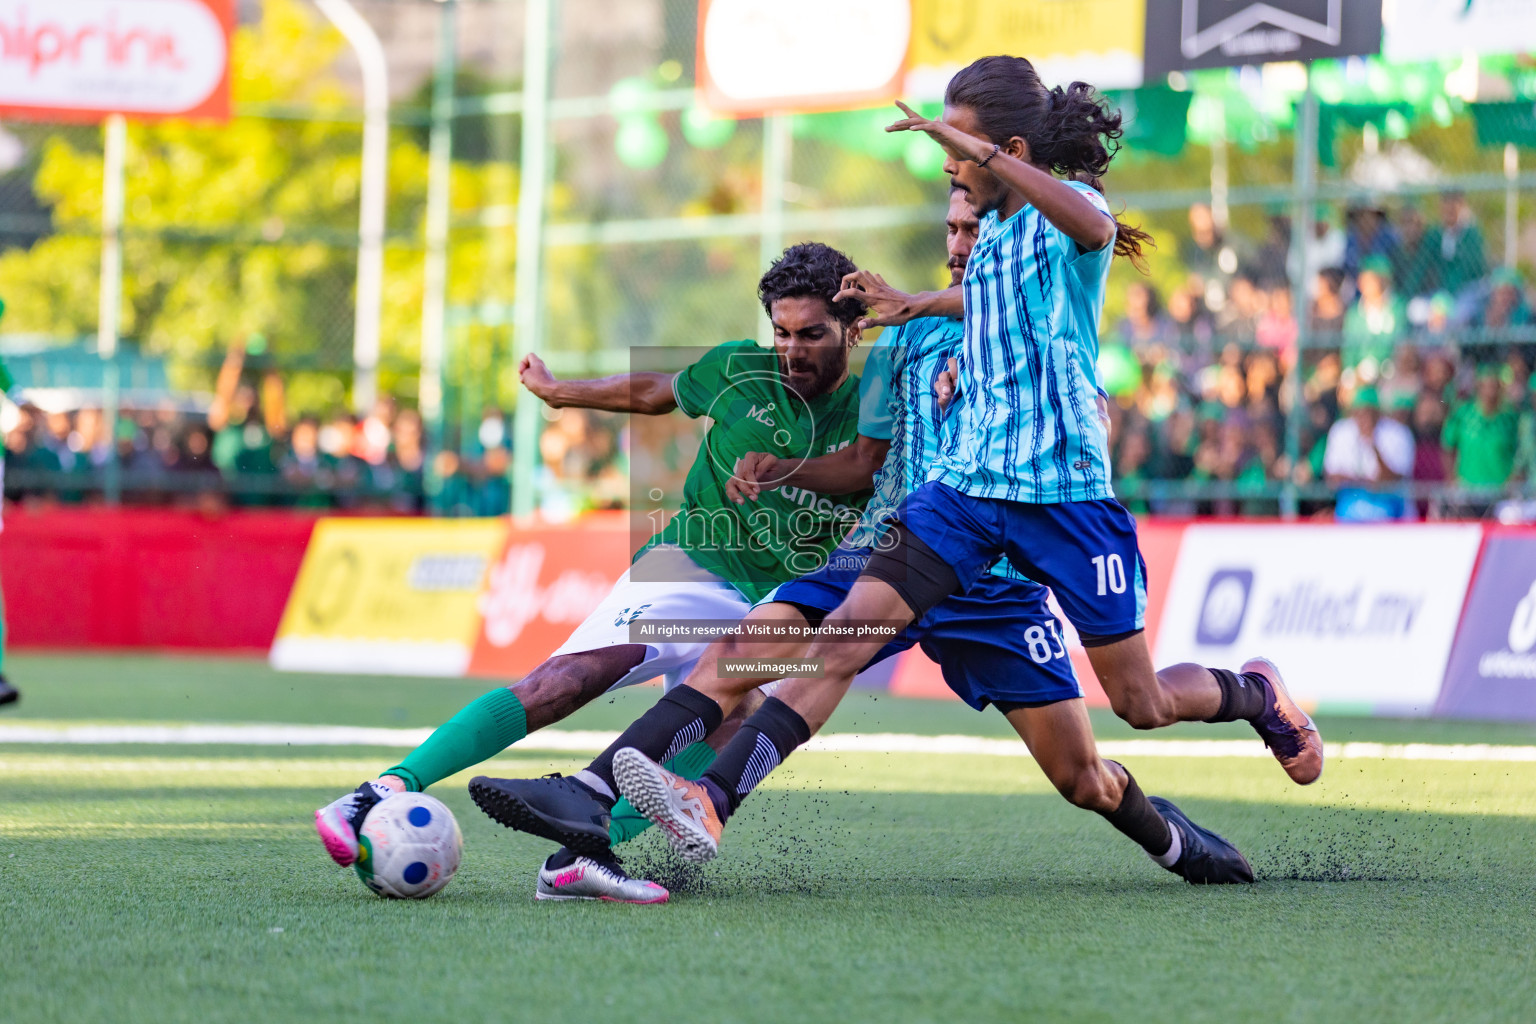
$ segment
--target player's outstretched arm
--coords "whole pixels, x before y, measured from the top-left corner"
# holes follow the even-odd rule
[[[834,453],[806,460],[786,460],[764,453],[752,452],[738,460],[725,489],[728,498],[738,504],[757,499],[761,491],[787,486],[797,487],[824,494],[850,494],[872,488],[875,475],[883,465],[890,447],[890,441],[859,435],[853,444]]]
[[[835,297],[835,301],[854,299],[864,303],[869,313],[858,322],[861,331],[876,327],[897,326],[921,317],[940,316],[958,319],[964,316],[963,294],[958,286],[935,292],[904,293],[887,284],[880,274],[861,270],[846,275],[841,282],[841,290]]]
[[[887,127],[886,131],[922,131],[940,145],[952,159],[981,164],[1005,185],[1037,209],[1049,222],[1071,238],[1086,251],[1097,251],[1115,242],[1117,224],[1076,189],[1031,163],[1028,145],[1022,138],[1016,137],[995,145],[960,131],[945,122],[925,118],[898,101],[897,105],[907,116]]]
[[[590,380],[560,380],[554,377],[540,357],[531,353],[524,357],[519,366],[520,382],[531,392],[553,408],[573,407],[657,415],[673,411],[677,406],[672,384],[675,374],[655,372],[637,372]]]

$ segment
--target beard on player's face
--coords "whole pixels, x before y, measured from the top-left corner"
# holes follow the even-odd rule
[[[949,256],[947,263],[951,276],[951,286],[961,285],[970,254],[977,240],[979,225],[969,205],[966,192],[956,189],[952,194],[946,225],[947,231],[946,245]]]
[[[838,325],[836,333],[817,345],[797,345],[792,352],[781,351],[779,355],[780,369],[788,386],[802,398],[809,400],[828,393],[846,376],[848,368],[848,350],[843,329]]]
[[[788,386],[802,398],[809,400],[830,392],[847,375],[849,330],[831,316],[824,301],[803,297],[783,298],[774,303],[775,350],[778,357],[780,372]]]

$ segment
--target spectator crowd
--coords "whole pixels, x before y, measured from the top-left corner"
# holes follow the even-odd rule
[[[207,410],[197,412],[169,401],[150,408],[122,407],[110,429],[100,407],[46,410],[29,403],[16,408],[4,436],[7,497],[31,501],[88,502],[102,500],[109,462],[115,457],[123,501],[136,504],[279,506],[406,514],[428,511],[457,516],[497,516],[510,511],[511,442],[508,417],[496,406],[485,408],[476,427],[453,450],[441,449],[430,460],[421,414],[383,396],[364,417],[345,410],[289,415],[282,378],[272,369],[248,375],[243,345],[229,350]],[[542,434],[538,505],[555,519],[597,507],[616,507],[625,501],[620,418],[578,410],[550,411]]]
[[[1173,245],[1182,275],[1164,295],[1145,277],[1126,285],[1123,314],[1101,332],[1100,378],[1111,394],[1111,448],[1118,494],[1133,510],[1172,514],[1275,514],[1283,484],[1296,484],[1304,513],[1355,518],[1482,515],[1500,499],[1536,497],[1536,336],[1531,295],[1514,268],[1490,265],[1483,235],[1464,196],[1449,192],[1435,199],[1432,218],[1408,200],[1394,210],[1369,202],[1347,209],[1341,226],[1322,214],[1305,235],[1309,268],[1302,333],[1290,277],[1292,233],[1288,217],[1273,215],[1261,240],[1238,237],[1203,203],[1189,208],[1187,234]],[[243,344],[228,353],[205,413],[170,405],[125,410],[109,425],[99,409],[21,408],[5,435],[6,495],[68,502],[98,500],[108,462],[115,453],[125,501],[279,505],[381,512],[498,515],[510,511],[510,421],[500,408],[486,407],[475,426],[451,427],[450,445],[429,446],[420,414],[384,397],[363,417],[347,411],[290,415],[280,375],[248,364]],[[544,409],[535,484],[537,508],[552,519],[631,504],[631,433],[635,428],[635,472],[648,496],[676,494],[696,443],[692,425],[666,417],[637,426],[609,413]],[[1296,416],[1286,381],[1293,370],[1300,385]]]
[[[1206,204],[1190,208],[1188,236],[1177,249],[1188,276],[1164,297],[1144,278],[1127,286],[1125,316],[1102,333],[1100,373],[1112,395],[1112,450],[1118,491],[1132,508],[1174,514],[1273,514],[1282,482],[1298,484],[1305,511],[1353,518],[1484,514],[1493,503],[1536,484],[1536,347],[1530,294],[1513,268],[1490,267],[1483,237],[1463,195],[1440,195],[1432,224],[1411,203],[1394,212],[1374,203],[1349,208],[1340,227],[1321,216],[1307,236],[1306,345],[1302,341],[1288,269],[1292,226],[1285,216],[1270,217],[1268,235],[1256,244],[1224,230]],[[1285,379],[1295,369],[1303,407],[1293,423]]]

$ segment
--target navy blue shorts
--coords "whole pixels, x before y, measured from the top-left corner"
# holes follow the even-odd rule
[[[943,483],[929,481],[907,496],[896,518],[954,569],[968,597],[1002,555],[1021,573],[1051,589],[1066,616],[1086,642],[1129,634],[1144,628],[1146,600],[1145,566],[1138,549],[1135,518],[1113,499],[1049,504],[1036,504],[971,496]]]
[[[871,665],[916,645],[941,668],[946,684],[965,702],[979,711],[994,702],[1045,704],[1082,696],[1057,620],[1047,606],[1045,587],[988,574],[962,595],[953,596],[901,632],[870,661]],[[840,605],[867,563],[871,549],[839,547],[821,570],[777,587],[763,602],[784,602],[827,614]]]

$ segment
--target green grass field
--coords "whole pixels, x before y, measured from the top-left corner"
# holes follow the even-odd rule
[[[59,746],[0,743],[0,1019],[8,1021],[608,1021],[1313,1021],[1530,1020],[1536,989],[1536,762],[1335,759],[1318,786],[1297,789],[1270,759],[1149,757],[1126,760],[1148,792],[1165,794],[1245,848],[1262,880],[1251,888],[1195,889],[1162,872],[1103,822],[1057,798],[1028,759],[977,756],[802,753],[773,776],[732,824],[720,860],[684,871],[652,834],[624,849],[628,866],[675,887],[672,904],[653,907],[534,903],[531,876],[547,845],[492,824],[469,802],[460,776],[433,789],[456,813],[466,836],[463,866],[447,890],[426,902],[383,902],[327,860],[310,828],[312,809],[398,759],[398,749],[265,746]],[[486,687],[474,683],[274,674],[259,662],[186,658],[12,657],[6,671],[25,689],[23,704],[0,713],[0,726],[71,722],[266,722],[387,726],[432,726]],[[828,729],[1007,736],[1006,722],[953,705],[854,694]],[[1533,727],[1335,719],[1321,722],[1329,741],[1536,744]],[[643,688],[601,701],[565,723],[567,728],[620,729],[657,694]],[[533,740],[490,763],[489,774],[524,775],[578,768],[585,758],[539,752]],[[1247,728],[1185,726],[1167,733],[1180,738],[1242,738]],[[1101,739],[1133,735],[1112,718],[1095,715]]]

